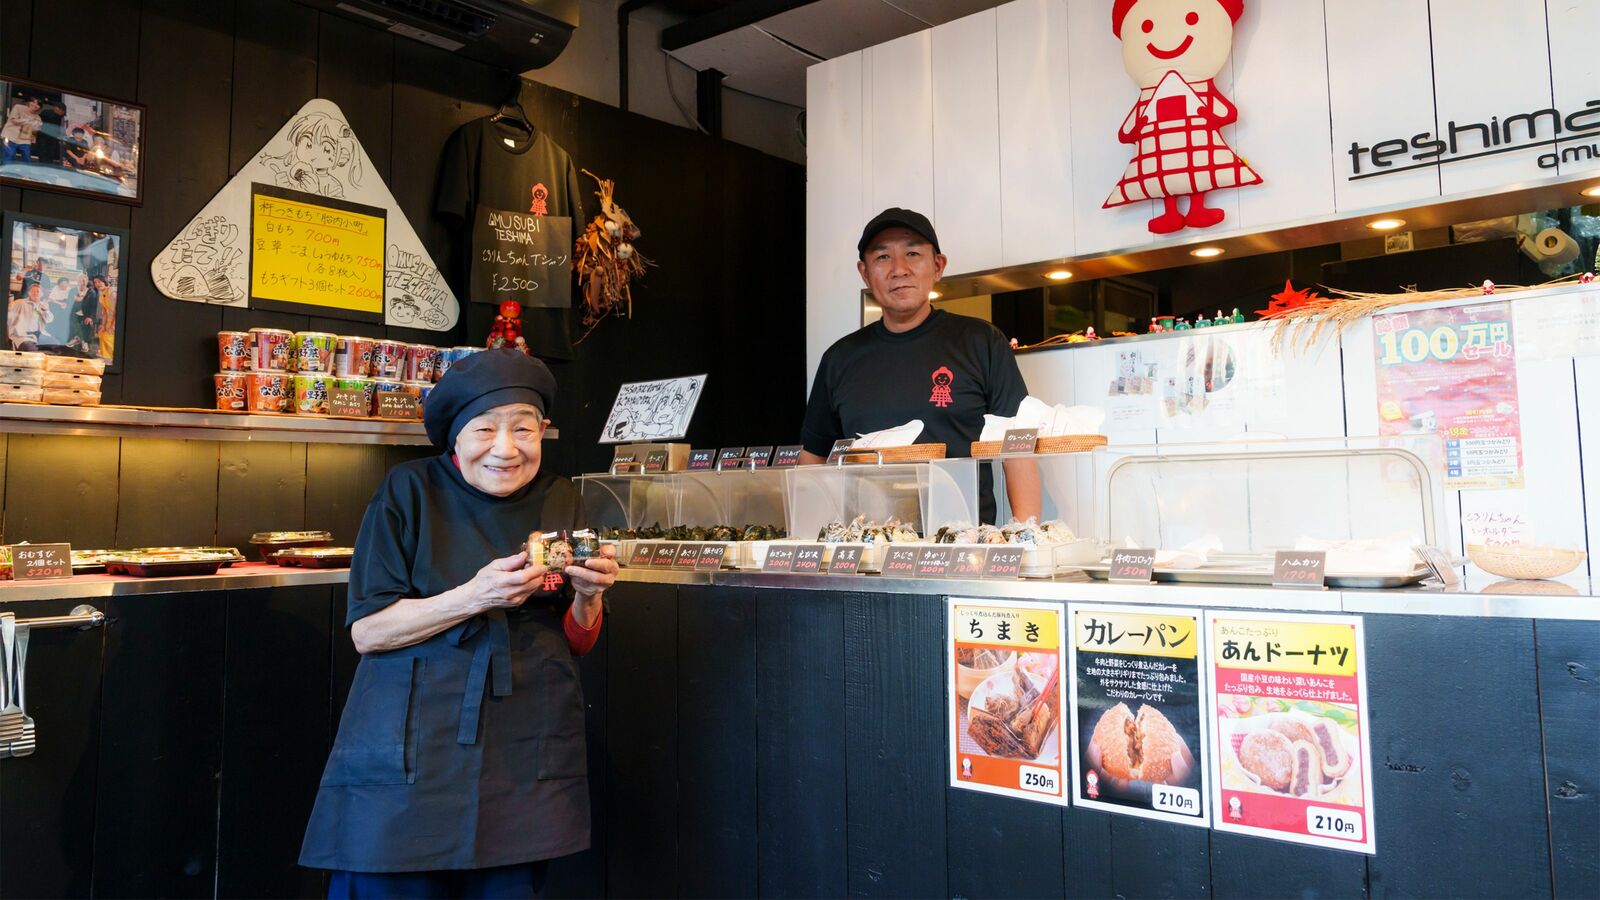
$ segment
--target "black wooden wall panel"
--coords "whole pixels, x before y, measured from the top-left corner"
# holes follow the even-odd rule
[[[1210,831],[1206,829],[1118,815],[1111,820],[1113,885],[1118,896],[1132,898],[1202,897],[1211,895],[1209,864]]]
[[[261,531],[297,530],[304,528],[306,507],[307,444],[224,442],[221,446],[221,460],[218,489],[218,540],[221,545],[238,547],[246,552],[251,534]]]
[[[27,710],[36,727],[36,752],[31,756],[0,761],[0,897],[88,897],[92,886],[97,772],[101,714],[100,670],[105,631],[54,629],[31,633],[27,655]],[[0,604],[0,609],[22,618],[67,614],[79,600]]]
[[[216,892],[219,897],[315,897],[322,889],[322,874],[297,866],[298,853],[332,739],[328,716],[330,586],[303,587],[230,592],[226,594],[224,743],[218,811],[218,877]]]
[[[0,0],[0,58],[4,58],[4,68],[9,73],[25,73],[29,72],[32,43],[32,14],[33,0]]]
[[[1063,857],[1065,862],[1065,874],[1062,896],[1070,898],[1095,898],[1112,896],[1114,892],[1113,884],[1111,830],[1112,815],[1102,812],[1077,809],[1062,810]]]
[[[944,633],[944,605],[937,596],[850,593],[846,597],[845,619],[848,888],[851,897],[947,896],[945,785],[947,776],[942,655],[933,651],[941,645]]]
[[[1556,897],[1582,897],[1600,893],[1600,623],[1539,619],[1535,624],[1542,718],[1554,892]]]
[[[1550,895],[1551,879],[1545,784],[1539,761],[1542,752],[1531,620],[1366,615],[1377,854],[1368,861],[1369,883],[1373,897],[1412,896],[1493,897]]]
[[[305,528],[332,532],[336,546],[353,546],[365,511],[386,471],[385,455],[381,446],[368,445],[308,444],[306,448]]]
[[[404,40],[340,16],[319,14],[316,75],[317,95],[338,105],[370,158],[373,169],[362,174],[362,183],[369,178],[389,181],[391,162],[394,45],[397,40]]]
[[[609,897],[658,897],[678,895],[678,727],[676,701],[677,681],[677,588],[668,584],[617,584],[609,593],[614,612],[607,620],[607,723],[611,761],[611,788],[606,819],[607,868],[606,883]]]
[[[4,538],[8,542],[68,542],[78,547],[111,547],[115,541],[119,443],[117,438],[13,434],[8,441],[7,464],[7,503]]]
[[[228,169],[230,176],[249,162],[303,104],[316,96],[318,25],[319,13],[306,5],[275,0],[235,0],[235,42],[232,61],[233,70]],[[250,316],[248,311],[240,310],[241,315]]]
[[[156,546],[187,545],[210,545],[216,542],[219,446],[217,442],[124,437],[120,442],[120,479],[116,505],[116,536],[111,546],[121,549]]]
[[[227,607],[222,593],[198,592],[157,597],[111,597],[103,608],[111,620],[106,627],[96,811],[93,834],[95,894],[119,896],[211,897],[216,876],[218,778],[223,764],[224,641]],[[87,834],[71,834],[71,840],[88,840]]]
[[[678,598],[678,685],[679,877],[678,894],[685,897],[751,897],[757,893],[756,604],[753,590],[704,586],[682,586]]]
[[[838,594],[763,588],[757,592],[757,642],[756,663],[759,877],[758,892],[763,897],[843,897],[847,892],[844,603]]]
[[[1064,880],[1060,807],[1050,804],[1024,801],[949,787],[947,797],[947,828],[949,895],[953,897],[1043,897],[1059,895]]]
[[[1249,836],[1212,831],[1211,836],[1211,871],[1213,894],[1218,897],[1275,899],[1285,897],[1314,898],[1347,898],[1364,896],[1367,888],[1367,860],[1364,854],[1298,845]]]
[[[609,625],[603,621],[600,637],[592,651],[578,661],[585,702],[588,771],[592,827],[590,849],[552,861],[548,870],[545,895],[549,897],[598,898],[606,896],[607,825],[610,806],[610,744],[608,732],[608,685]],[[604,616],[608,622],[612,615],[610,596]]]

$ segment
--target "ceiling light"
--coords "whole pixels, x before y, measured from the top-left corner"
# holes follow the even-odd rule
[[[1367,223],[1367,228],[1378,231],[1388,231],[1398,229],[1406,224],[1405,220],[1397,218],[1381,218]]]
[[[1072,278],[1072,274],[1069,270],[1059,269],[1045,273],[1045,278],[1055,281],[1060,281]]]
[[[1196,248],[1191,251],[1191,255],[1200,258],[1212,258],[1220,255],[1224,252],[1222,248],[1213,246]]]
[[[1582,191],[1582,195],[1586,197],[1596,198],[1600,198],[1600,185],[1594,185]]]
[[[928,298],[930,301],[939,299],[943,295],[938,291],[929,291]]]

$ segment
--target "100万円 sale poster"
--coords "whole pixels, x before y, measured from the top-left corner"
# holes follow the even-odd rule
[[[1073,805],[1203,827],[1209,824],[1203,709],[1206,670],[1201,651],[1204,641],[1198,609],[1071,604],[1068,608],[1072,738],[1077,763],[1072,800]]]
[[[946,649],[949,676],[950,786],[975,791],[1066,805],[1067,760],[1063,709],[1062,605],[1024,601],[991,601],[948,598],[948,642]]]
[[[1362,617],[1255,612],[1205,613],[1210,676],[1210,777],[1215,829],[1343,850],[1375,853],[1369,723]]]

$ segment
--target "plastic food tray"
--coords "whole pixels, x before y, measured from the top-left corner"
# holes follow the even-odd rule
[[[97,376],[103,375],[105,370],[105,361],[101,359],[90,359],[75,357],[50,355],[45,355],[43,368],[47,371],[61,373],[72,373]]]
[[[207,558],[188,558],[162,554],[131,554],[105,559],[106,570],[109,574],[142,577],[175,577],[216,574],[225,558],[220,555],[211,555]]]
[[[332,533],[324,531],[302,531],[298,532],[263,532],[252,535],[250,543],[255,546],[263,561],[275,563],[275,556],[279,551],[293,547],[324,547],[333,544]]]
[[[1152,576],[1156,582],[1173,583],[1246,585],[1272,585],[1274,573],[1270,557],[1263,564],[1244,566],[1235,561],[1192,569],[1155,568]],[[1427,566],[1420,565],[1408,573],[1326,573],[1325,582],[1328,587],[1338,589],[1385,589],[1403,587],[1419,583],[1427,579],[1431,573]],[[1104,562],[1080,566],[1094,580],[1108,579],[1109,565]]]
[[[234,547],[177,546],[161,547],[135,548],[131,553],[143,555],[168,555],[211,554],[225,557],[220,565],[224,568],[230,567],[236,563],[245,561],[245,557]]]
[[[284,566],[311,568],[347,568],[353,560],[354,548],[342,547],[299,547],[280,550],[276,555],[277,565]]]

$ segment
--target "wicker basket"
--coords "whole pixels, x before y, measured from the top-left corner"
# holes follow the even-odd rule
[[[1489,547],[1482,545],[1468,545],[1468,555],[1471,561],[1486,572],[1506,578],[1523,580],[1555,578],[1573,571],[1586,559],[1586,551],[1559,548],[1511,546],[1505,547]]]
[[[849,449],[842,452],[845,464],[875,463],[881,458],[882,463],[912,463],[946,458],[946,443],[930,443],[868,449]]]
[[[1106,435],[1066,435],[1037,438],[1035,454],[1050,454],[1088,452],[1107,444]],[[978,458],[999,456],[1004,442],[996,441],[980,442],[971,443],[971,456]]]

